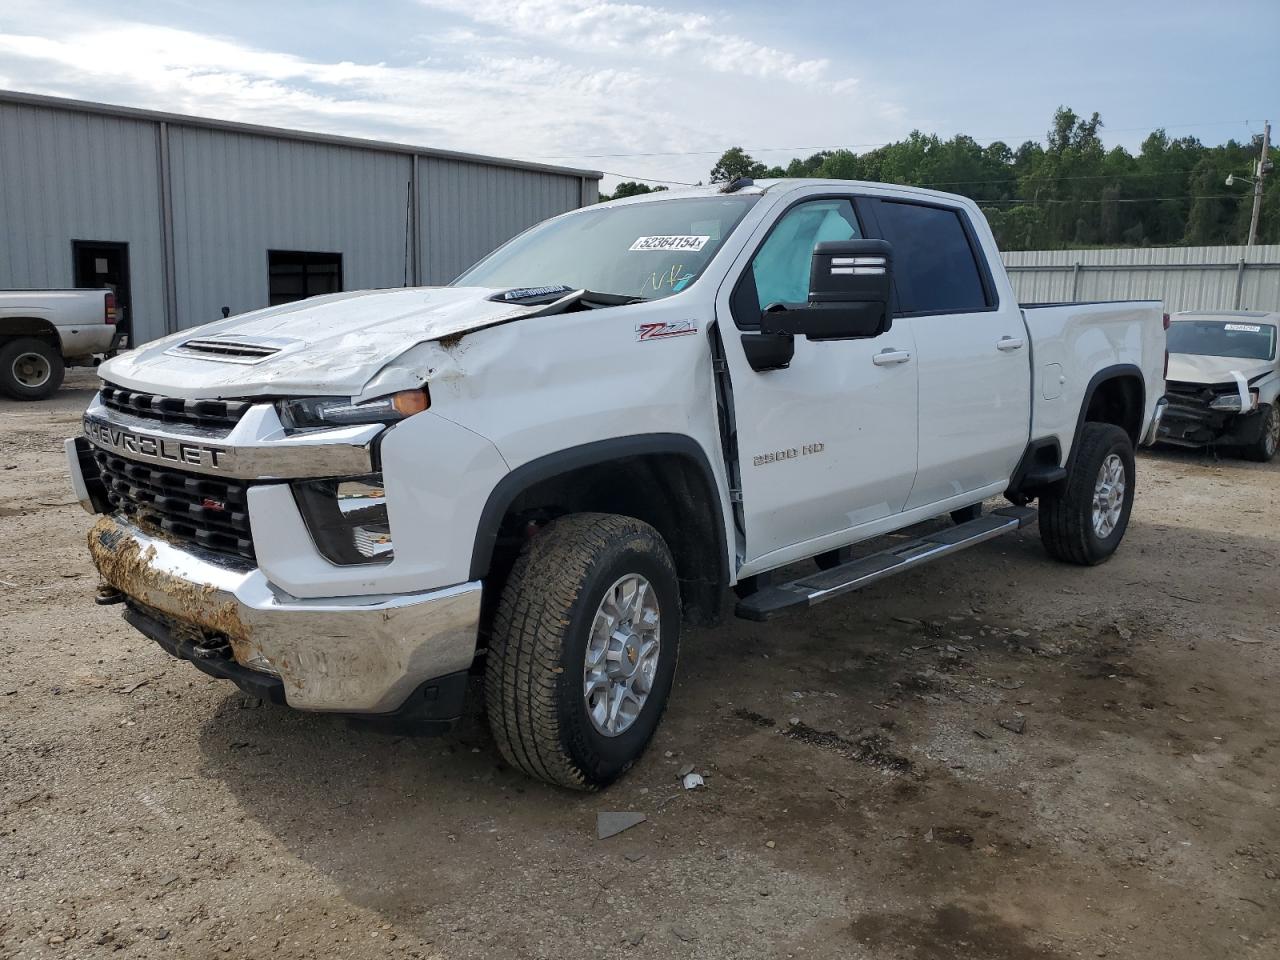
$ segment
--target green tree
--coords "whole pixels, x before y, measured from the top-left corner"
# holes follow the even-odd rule
[[[666,186],[661,185],[653,186],[633,181],[621,181],[612,195],[600,194],[600,202],[668,190]]]
[[[1016,147],[997,141],[983,147],[964,133],[945,139],[916,130],[900,141],[860,153],[844,150],[823,151],[769,168],[736,146],[725,152],[712,170],[713,183],[741,177],[786,176],[889,182],[934,188],[970,197],[981,205],[1001,245],[1011,249],[1049,249],[1080,245],[1242,244],[1247,234],[1252,196],[1249,190],[1223,184],[1228,173],[1247,177],[1258,156],[1261,140],[1206,146],[1194,137],[1170,138],[1164,130],[1152,131],[1135,155],[1122,147],[1106,148],[1102,140],[1103,121],[1097,112],[1085,117],[1062,105],[1054,113],[1043,143],[1028,141]],[[1280,177],[1271,176],[1263,199],[1258,241],[1280,243]]]
[[[710,171],[710,183],[729,183],[742,177],[763,178],[768,171],[765,165],[755,160],[740,147],[732,147],[724,152]]]

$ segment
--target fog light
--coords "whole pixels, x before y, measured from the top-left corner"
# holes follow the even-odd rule
[[[332,562],[342,565],[391,562],[394,553],[381,474],[364,477],[301,482],[294,485],[295,496],[309,531],[320,553]]]

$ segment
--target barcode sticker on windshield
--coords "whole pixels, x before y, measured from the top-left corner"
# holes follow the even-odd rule
[[[1239,332],[1260,333],[1262,328],[1258,325],[1254,325],[1231,323],[1226,323],[1224,326],[1225,330],[1230,331]]]
[[[629,248],[629,251],[688,251],[695,252],[700,251],[711,238],[706,235],[695,236],[687,235],[685,236],[645,236],[637,238]]]

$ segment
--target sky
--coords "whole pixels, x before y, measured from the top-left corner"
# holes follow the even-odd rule
[[[1135,149],[1154,127],[1209,143],[1249,139],[1267,118],[1280,122],[1280,1],[1209,3],[1194,0],[1022,3],[808,0],[676,3],[672,0],[375,0],[364,2],[114,0],[110,5],[69,0],[5,0],[0,6],[0,88],[605,170],[605,190],[623,178],[678,184],[705,181],[718,154],[736,144],[771,165],[826,148],[866,149],[920,130],[946,137],[963,132],[985,142],[1042,139],[1056,106],[1102,115],[1104,143]]]

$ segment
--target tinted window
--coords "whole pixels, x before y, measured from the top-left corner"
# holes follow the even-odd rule
[[[899,279],[898,287],[902,312],[947,312],[984,310],[989,306],[976,259],[959,214],[953,210],[908,203],[884,201],[879,205],[879,219],[886,238],[894,247],[894,270]]]
[[[759,303],[763,309],[774,303],[807,303],[813,250],[818,242],[861,239],[862,235],[850,201],[841,199],[825,199],[798,204],[782,216],[756,254],[752,262],[752,267]]]

